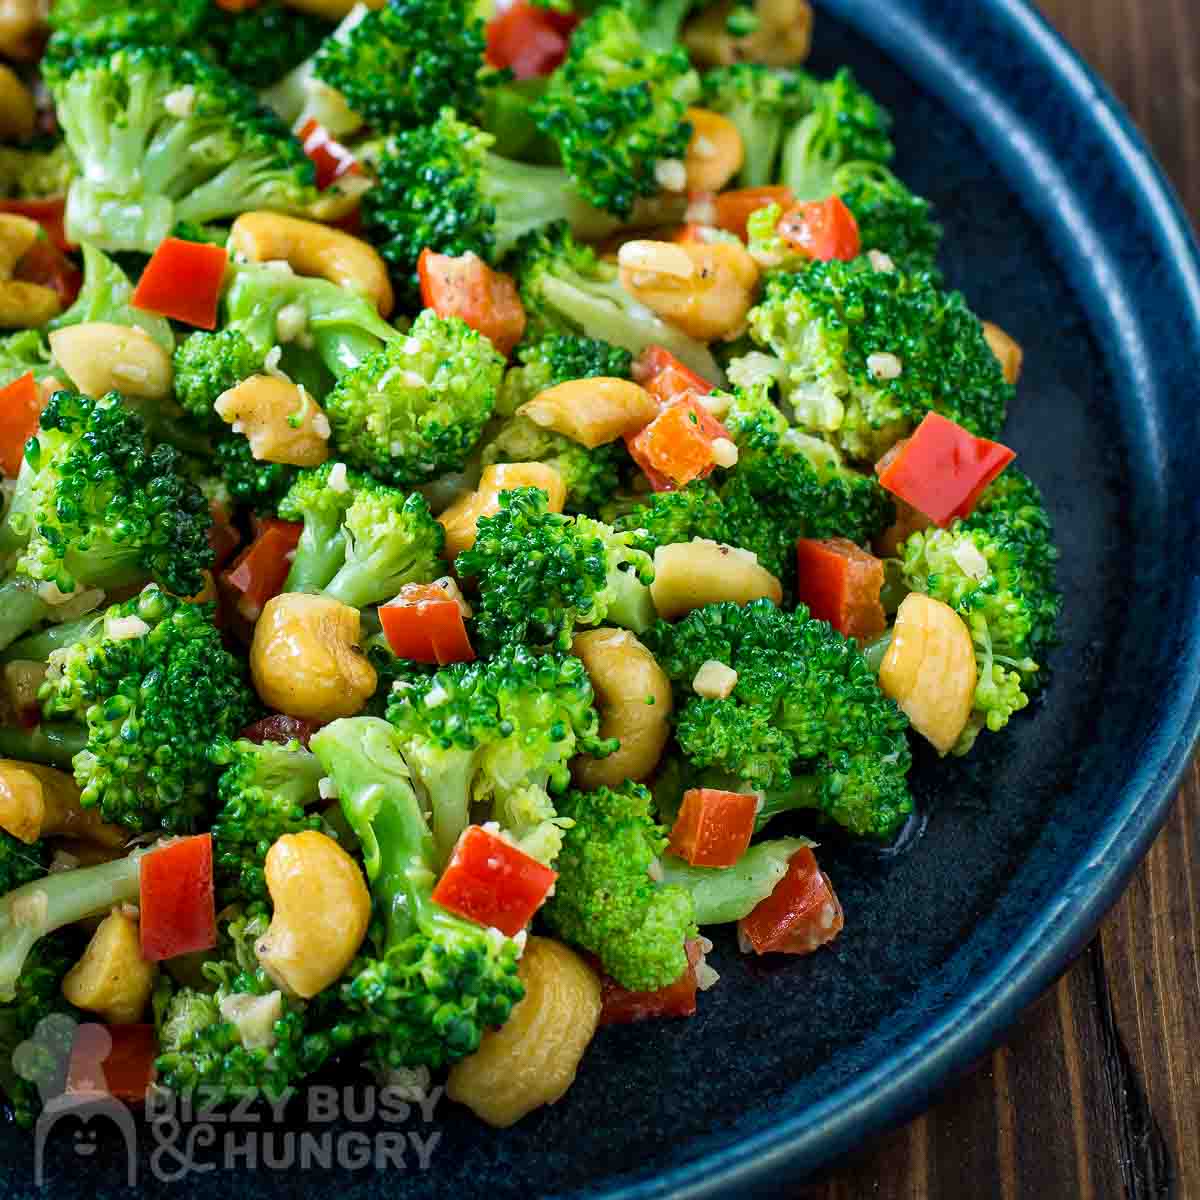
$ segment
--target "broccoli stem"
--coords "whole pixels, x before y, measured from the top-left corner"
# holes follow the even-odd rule
[[[703,867],[694,867],[673,856],[664,856],[661,861],[663,886],[677,885],[685,888],[692,896],[698,926],[703,926],[735,922],[748,915],[759,902],[769,896],[786,873],[790,859],[798,850],[815,844],[805,838],[788,838],[767,841],[751,846],[735,866],[719,870]]]
[[[618,569],[610,574],[609,585],[613,593],[606,619],[610,622],[639,634],[645,632],[658,618],[649,587],[641,582],[633,572]]]
[[[863,656],[873,673],[878,675],[884,659],[891,644],[893,630],[889,629],[862,647]]]
[[[790,783],[784,787],[766,792],[756,819],[756,831],[761,830],[777,815],[792,810],[808,808],[814,809],[819,808],[820,784],[816,777],[802,775],[793,777]]]
[[[47,661],[51,653],[91,637],[103,622],[103,615],[92,614],[79,620],[53,625],[15,641],[0,653],[0,663],[18,660],[40,662]]]
[[[69,722],[60,724],[42,724],[30,730],[0,727],[0,755],[19,760],[37,762],[64,768],[70,768],[74,756],[87,748],[88,732],[81,726]]]
[[[27,632],[50,613],[50,607],[32,588],[22,581],[10,580],[0,586],[0,649],[7,647]]]
[[[0,1003],[14,999],[17,982],[29,953],[40,939],[63,927],[107,911],[115,905],[138,901],[140,885],[140,861],[146,852],[142,850],[111,863],[50,875],[22,886],[0,899]]]

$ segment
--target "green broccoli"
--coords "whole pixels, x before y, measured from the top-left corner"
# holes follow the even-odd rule
[[[289,5],[283,0],[266,0],[239,12],[229,12],[209,0],[197,32],[205,44],[205,53],[244,84],[259,89],[274,84],[295,67],[316,53],[332,27],[322,18]]]
[[[789,187],[797,201],[822,200],[836,193],[835,173],[843,164],[864,162],[886,164],[894,158],[894,147],[888,134],[892,121],[889,113],[858,85],[851,71],[843,67],[830,81],[807,81],[809,113],[785,137],[779,182]]]
[[[53,34],[49,52],[54,56],[69,54],[82,46],[113,47],[125,44],[136,44],[162,46],[183,46],[197,38],[208,9],[215,6],[207,0],[106,0],[55,0],[48,18]]]
[[[211,465],[224,485],[232,502],[249,507],[254,513],[265,514],[273,512],[296,478],[298,470],[294,466],[257,459],[252,453],[248,439],[241,433],[229,433],[216,439],[213,443]]]
[[[77,170],[75,160],[64,142],[57,142],[48,147],[21,146],[0,146],[0,197],[26,200],[65,194]]]
[[[943,293],[929,275],[876,270],[865,257],[851,262],[815,262],[800,273],[769,275],[764,298],[748,315],[752,340],[771,354],[752,353],[730,365],[731,376],[739,385],[774,378],[801,431],[822,435],[854,461],[875,462],[897,441],[911,433],[929,411],[938,411],[979,436],[994,437],[1000,429],[1013,391],[983,336],[982,326],[958,293]]]
[[[489,340],[456,317],[440,317],[431,310],[424,310],[406,335],[364,359],[359,366],[343,375],[324,403],[333,431],[332,444],[349,464],[388,483],[400,485],[426,482],[445,471],[461,469],[492,414],[503,374],[504,360]]]
[[[785,808],[813,808],[857,835],[890,836],[913,808],[905,777],[911,764],[905,715],[882,691],[859,649],[825,623],[811,618],[804,605],[787,614],[765,599],[742,606],[724,602],[696,609],[675,626],[659,621],[643,638],[677,688],[676,734],[680,748],[693,767],[731,777],[767,794],[759,824]],[[731,695],[721,700],[697,696],[690,686],[701,666],[710,660],[725,664],[739,675]]]
[[[944,530],[935,528],[913,534],[901,549],[899,567],[904,586],[949,604],[967,623],[975,647],[978,678],[972,713],[953,753],[967,754],[983,728],[995,732],[1005,727],[1012,714],[1023,709],[1045,680],[1045,656],[1056,640],[1056,624],[1062,601],[1055,582],[1056,549],[1051,542],[1051,525],[1037,487],[1025,476],[1011,468],[988,488],[971,516]]]
[[[388,718],[398,731],[398,745],[413,772],[414,782],[432,809],[432,826],[440,863],[446,860],[477,806],[486,820],[495,820],[525,852],[550,865],[561,846],[562,826],[553,798],[569,785],[569,760],[579,752],[601,757],[615,749],[615,743],[601,740],[593,690],[581,660],[568,656],[535,654],[524,647],[504,647],[488,660],[447,666],[432,674],[411,669],[394,672],[398,680],[387,708]]]
[[[638,199],[662,192],[662,163],[683,162],[691,135],[686,108],[700,97],[699,81],[682,46],[653,49],[629,12],[620,5],[608,5],[589,16],[574,30],[566,60],[554,71],[544,94],[533,104],[532,113],[539,128],[557,143],[566,169],[585,200],[623,219],[630,216]]]
[[[516,248],[509,267],[515,272],[528,321],[527,337],[533,341],[561,334],[593,336],[637,355],[653,344],[668,350],[693,371],[717,386],[725,377],[707,346],[662,320],[623,289],[616,267],[600,260],[590,248],[575,241],[566,225],[559,223],[525,236]]]
[[[555,891],[543,910],[546,921],[562,938],[598,955],[606,972],[624,987],[641,991],[657,990],[676,981],[688,967],[684,941],[697,935],[694,903],[687,888],[655,883],[649,874],[667,847],[667,831],[653,820],[650,792],[640,784],[628,782],[618,789],[602,788],[594,792],[570,791],[560,802],[560,812],[573,823],[564,833]]]
[[[439,866],[433,839],[393,729],[386,721],[369,717],[336,720],[312,737],[311,747],[333,782],[343,813],[362,844],[367,876],[380,926],[377,956],[363,955],[350,969],[348,981],[341,987],[341,1001],[366,1032],[369,1062],[379,1069],[421,1065],[437,1068],[475,1052],[485,1029],[503,1024],[524,993],[517,974],[517,946],[512,940],[440,908],[431,898]]]
[[[319,785],[324,772],[315,757],[296,740],[286,744],[267,741],[262,743],[222,738],[210,745],[208,759],[221,770],[217,789],[221,805],[212,826],[216,883],[223,904],[240,900],[267,901],[268,895],[264,874],[266,856],[274,842],[283,836],[322,828],[321,818],[304,811],[321,801]]]
[[[165,828],[174,832],[191,832],[207,809],[215,771],[206,754],[209,741],[230,736],[252,720],[258,707],[245,678],[245,666],[223,646],[221,635],[212,622],[212,607],[183,601],[153,587],[59,634],[66,643],[49,655],[49,670],[39,692],[45,724],[34,730],[0,728],[0,754],[74,768],[84,807],[98,807],[106,820],[137,831]]]
[[[239,328],[232,327],[213,332],[196,331],[185,338],[175,350],[173,359],[175,395],[187,415],[202,428],[215,431],[224,429],[224,423],[214,411],[214,405],[220,395],[251,376],[264,372],[266,354],[261,345],[255,346]]]
[[[573,334],[551,334],[539,340],[525,342],[516,352],[520,365],[507,370],[496,406],[496,415],[506,417],[513,416],[519,407],[551,387],[574,380],[598,377],[630,379],[632,369],[632,355],[630,351],[590,337]]]
[[[596,626],[608,621],[640,633],[652,622],[654,611],[648,585],[654,580],[651,556],[636,548],[637,534],[615,532],[611,527],[583,515],[571,517],[549,511],[547,493],[535,488],[520,488],[500,493],[498,513],[479,518],[475,544],[456,558],[455,569],[462,579],[477,579],[480,595],[476,610],[475,632],[480,644],[490,649],[514,642],[568,649],[574,626]]]
[[[68,194],[67,229],[73,239],[92,242],[104,249],[152,252],[180,220],[204,224],[256,209],[298,212],[316,200],[315,169],[299,144],[273,113],[261,107],[255,94],[222,69],[190,51],[158,45],[127,45],[112,51],[83,51],[44,61],[43,68],[69,148],[81,166]]]
[[[316,593],[322,591],[343,566],[346,556],[346,535],[343,525],[345,515],[356,496],[367,484],[366,477],[347,471],[344,464],[330,460],[316,468],[300,472],[278,506],[278,515],[286,520],[304,524],[283,591]]]
[[[379,132],[408,128],[432,122],[443,108],[454,109],[468,118],[478,115],[482,103],[480,76],[484,66],[484,25],[468,0],[389,0],[389,4],[364,16],[344,40],[327,39],[315,57],[315,77],[340,93],[350,108]]]

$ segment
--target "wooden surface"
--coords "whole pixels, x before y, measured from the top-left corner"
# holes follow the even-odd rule
[[[1200,1200],[1200,767],[1193,767],[1165,829],[1099,935],[1059,984],[1030,1010],[1003,1047],[946,1093],[924,1117],[873,1144],[800,1193],[803,1200],[1088,1200]],[[1200,0],[1041,0],[1046,16],[1110,82],[1148,137],[1200,226]]]

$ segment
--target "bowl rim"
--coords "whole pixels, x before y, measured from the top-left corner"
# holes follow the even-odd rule
[[[895,1051],[842,1088],[732,1145],[718,1147],[653,1176],[597,1189],[608,1200],[753,1195],[766,1186],[811,1173],[869,1136],[920,1113],[955,1075],[996,1045],[1028,1006],[1061,975],[1117,900],[1165,821],[1200,737],[1200,614],[1187,631],[1174,696],[1111,813],[1072,867],[1070,874],[999,959],[937,1019],[921,1028]],[[1087,123],[1115,157],[1115,165],[1149,213],[1175,283],[1191,303],[1182,317],[1191,327],[1191,342],[1200,352],[1200,243],[1180,200],[1131,117],[1102,79],[1027,0],[975,0],[974,6],[1021,46],[1030,66],[1066,89],[1078,120]],[[820,5],[892,56],[915,81],[950,104],[964,118],[1011,181],[1019,154],[1004,142],[1005,111],[996,98],[973,88],[970,66],[955,61],[909,6],[870,0],[817,0]]]

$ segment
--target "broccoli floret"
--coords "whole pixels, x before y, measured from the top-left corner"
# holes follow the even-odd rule
[[[737,63],[712,69],[703,76],[704,107],[727,116],[737,128],[742,140],[745,160],[735,179],[738,187],[760,187],[774,183],[784,135],[810,107],[812,90],[798,73],[773,69],[757,63]]]
[[[199,331],[191,334],[178,345],[173,357],[175,394],[185,412],[201,427],[213,430],[224,429],[224,423],[214,411],[214,404],[220,395],[251,376],[263,373],[266,355],[248,339],[240,329],[228,328],[215,332]]]
[[[278,515],[287,521],[303,522],[303,529],[284,587],[287,592],[320,592],[341,569],[346,558],[346,536],[343,524],[346,512],[367,482],[365,477],[347,471],[343,463],[328,461],[317,468],[300,472],[278,506]]]
[[[415,268],[421,251],[428,248],[450,255],[473,253],[497,264],[524,234],[562,219],[580,236],[601,238],[619,229],[619,223],[582,200],[565,170],[551,166],[533,166],[501,157],[493,151],[494,137],[461,120],[448,108],[431,124],[401,131],[382,147],[377,166],[378,180],[363,198],[364,230],[393,268],[400,286],[412,301],[420,294]]]
[[[909,722],[894,702],[883,694],[870,667],[856,646],[823,622],[813,619],[804,605],[787,614],[765,599],[742,606],[724,602],[696,609],[675,626],[659,621],[643,638],[677,688],[676,734],[681,749],[693,767],[731,777],[767,793],[768,815],[783,810],[782,798],[771,807],[771,793],[787,795],[786,807],[813,808],[857,835],[890,836],[913,808],[906,781],[911,756],[905,734]],[[715,700],[694,694],[691,684],[701,666],[717,660],[737,672],[738,680],[730,697]]]
[[[902,547],[899,565],[904,585],[950,605],[966,621],[975,647],[978,678],[972,713],[953,753],[968,753],[983,728],[995,733],[1006,726],[1011,715],[1027,706],[1030,697],[1045,681],[1045,656],[1056,641],[1056,623],[1062,604],[1055,580],[1056,549],[1051,540],[1051,525],[1038,490],[1027,477],[1011,468],[987,489],[972,515],[948,528],[916,532]]]
[[[495,820],[525,852],[548,864],[553,862],[561,845],[562,827],[552,796],[569,786],[569,761],[579,752],[603,757],[617,744],[598,739],[599,720],[591,684],[580,660],[571,656],[539,655],[519,646],[503,648],[488,660],[447,666],[432,674],[416,671],[401,672],[387,711],[416,784],[432,809],[432,827],[440,861],[444,863],[478,805],[484,820]]]
[[[455,569],[463,579],[477,579],[480,592],[474,628],[479,642],[490,649],[513,642],[568,649],[575,625],[594,626],[608,621],[641,633],[654,617],[648,586],[654,579],[651,556],[636,548],[636,534],[615,532],[611,527],[585,516],[570,517],[549,511],[547,493],[535,488],[520,488],[500,494],[497,514],[479,518],[475,544],[456,558]]]
[[[0,1086],[7,1095],[12,1118],[20,1128],[32,1128],[41,1109],[41,1096],[61,1094],[65,1087],[65,1075],[70,1055],[71,1041],[77,1022],[67,1014],[70,1008],[61,994],[62,980],[79,957],[79,939],[74,930],[62,930],[44,937],[31,949],[15,984],[15,995],[0,1005]],[[60,1023],[50,1019],[61,1013]]]
[[[136,831],[160,828],[189,833],[207,809],[215,771],[205,752],[210,741],[233,735],[252,720],[258,706],[245,678],[245,666],[223,646],[221,635],[212,622],[212,606],[185,602],[156,588],[147,588],[135,597],[73,627],[74,639],[50,654],[48,673],[38,693],[46,723],[36,730],[0,729],[0,754],[73,767],[84,807],[98,807],[106,820]]]
[[[512,367],[506,374],[496,408],[497,416],[512,416],[520,406],[549,388],[568,381],[598,377],[630,379],[632,367],[632,355],[630,351],[590,337],[570,334],[551,334],[539,340],[525,343],[516,351],[521,366]]]
[[[809,112],[785,138],[780,182],[790,187],[797,201],[821,200],[836,193],[834,177],[838,168],[848,163],[889,163],[895,155],[889,134],[892,121],[889,113],[858,85],[851,71],[844,67],[828,82],[807,81]]]
[[[640,497],[621,497],[613,501],[602,510],[602,515],[619,532],[637,532],[641,537],[641,544],[650,552],[661,546],[703,538],[725,542],[725,510],[715,487],[708,480],[696,480],[679,490],[653,493]]]
[[[257,89],[276,83],[283,76],[315,53],[331,30],[330,24],[318,16],[297,9],[280,0],[265,1],[239,12],[230,12],[211,2],[204,5],[205,13],[198,32],[207,45],[209,55],[242,82]]]
[[[834,179],[835,189],[856,218],[864,251],[881,250],[908,272],[937,272],[937,258],[943,233],[942,227],[933,219],[931,203],[913,193],[887,167],[877,163],[853,163],[836,171]]]
[[[561,937],[597,955],[607,973],[621,985],[634,990],[656,990],[676,981],[688,967],[684,941],[697,935],[694,905],[687,889],[653,882],[649,874],[667,846],[667,832],[653,817],[650,793],[644,786],[627,781],[620,789],[602,788],[592,793],[571,791],[560,801],[560,811],[574,823],[564,833],[555,891],[543,910],[546,920]]]
[[[943,293],[929,275],[876,271],[864,257],[851,262],[815,262],[802,272],[769,276],[764,298],[749,314],[751,337],[772,355],[753,354],[731,364],[731,376],[741,384],[747,376],[775,378],[802,431],[820,434],[856,462],[875,462],[897,441],[911,433],[929,411],[938,411],[978,435],[992,438],[999,432],[1013,391],[983,336],[982,326],[958,293]]]
[[[296,740],[285,745],[269,741],[261,743],[223,738],[209,748],[209,760],[221,770],[217,791],[221,805],[212,826],[216,882],[223,904],[240,900],[265,901],[269,898],[263,871],[268,851],[279,837],[322,828],[321,817],[305,812],[321,800],[319,786],[324,771],[315,757]]]
[[[54,34],[50,49],[52,55],[68,54],[82,45],[114,46],[129,44],[164,46],[183,46],[197,37],[208,9],[214,6],[205,0],[56,0],[47,18]]]
[[[152,252],[180,220],[205,224],[255,209],[297,212],[316,200],[315,169],[299,144],[273,114],[260,106],[256,94],[223,70],[188,50],[149,45],[121,47],[111,53],[100,50],[46,60],[44,71],[68,145],[81,167],[68,195],[67,230],[74,240],[91,241],[103,249]]]
[[[384,7],[366,14],[344,40],[327,40],[314,59],[315,77],[340,93],[352,110],[379,132],[422,125],[433,121],[444,107],[454,109],[468,118],[478,115],[482,103],[480,75],[484,65],[484,23],[474,14],[474,5],[463,0],[392,0]]]
[[[30,199],[65,194],[76,172],[76,163],[65,143],[59,142],[48,148],[0,146],[0,198]]]
[[[333,444],[351,465],[386,482],[399,485],[427,482],[445,471],[461,469],[491,416],[503,374],[504,360],[489,340],[456,317],[440,317],[431,310],[423,310],[406,336],[363,360],[359,366],[342,377],[326,399],[325,408],[333,429]]]
[[[343,813],[361,843],[374,906],[382,926],[377,956],[364,955],[351,967],[348,980],[341,988],[341,1000],[367,1033],[368,1059],[377,1068],[423,1065],[437,1068],[475,1052],[485,1029],[504,1024],[524,992],[517,974],[517,948],[513,940],[451,913],[432,902],[432,891],[439,868],[434,842],[392,726],[378,718],[360,717],[335,721],[315,734],[310,745],[336,787]]]
[[[616,267],[600,260],[590,248],[575,241],[565,224],[558,223],[522,238],[509,265],[516,274],[528,321],[527,335],[532,341],[560,334],[586,334],[638,355],[652,344],[666,348],[694,372],[717,385],[725,376],[706,346],[656,316],[623,290]]]
[[[617,5],[601,7],[574,30],[566,60],[555,70],[543,95],[531,110],[539,128],[557,143],[566,169],[587,201],[621,218],[630,216],[639,197],[652,197],[662,190],[660,163],[684,160],[691,134],[686,108],[699,98],[699,81],[682,46],[652,50],[629,12]]]
[[[257,459],[253,456],[248,439],[242,434],[233,433],[219,438],[213,444],[213,456],[211,464],[233,503],[246,506],[257,514],[273,512],[296,478],[297,470],[294,466]]]

